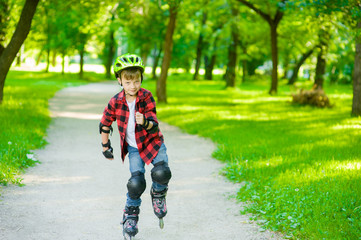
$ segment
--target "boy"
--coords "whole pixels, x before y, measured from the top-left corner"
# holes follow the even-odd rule
[[[129,152],[129,165],[131,176],[127,184],[128,193],[122,222],[124,235],[130,238],[138,233],[138,221],[139,207],[141,203],[140,197],[145,190],[146,184],[144,176],[145,170],[144,165],[152,163],[154,167],[151,171],[152,183],[151,191],[152,203],[155,215],[160,219],[160,227],[163,228],[163,218],[167,212],[165,196],[168,189],[168,183],[171,177],[171,172],[168,166],[168,159],[163,136],[159,129],[156,114],[155,102],[151,92],[140,87],[143,79],[144,66],[140,57],[133,54],[124,54],[117,58],[114,64],[114,70],[116,78],[123,89],[123,90],[110,99],[108,105],[103,112],[103,116],[100,122],[99,129],[101,135],[103,150],[103,154],[108,160],[113,160],[113,150],[109,138],[109,133],[113,130],[111,125],[116,119],[120,135],[122,161]]]

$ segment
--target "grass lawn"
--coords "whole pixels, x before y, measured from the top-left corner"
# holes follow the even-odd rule
[[[39,148],[46,144],[44,138],[46,134],[46,130],[51,120],[49,115],[48,104],[48,99],[54,96],[55,92],[65,87],[83,84],[101,79],[99,75],[88,73],[85,76],[85,80],[80,80],[76,74],[67,74],[63,76],[58,73],[26,72],[14,71],[10,71],[5,83],[3,104],[0,107],[0,124],[1,128],[0,143],[0,184],[5,185],[12,183],[21,184],[21,175],[19,175],[24,169],[37,163],[32,154],[31,150]]]
[[[352,85],[325,86],[325,90],[334,106],[333,108],[321,109],[291,104],[291,93],[296,93],[295,89],[280,82],[278,96],[268,96],[269,80],[245,83],[235,89],[224,89],[225,83],[221,81],[187,81],[181,76],[172,76],[167,83],[168,104],[158,104],[157,108],[159,120],[178,126],[188,132],[212,139],[217,145],[217,150],[213,153],[214,157],[227,163],[222,173],[233,181],[244,183],[237,196],[239,200],[248,203],[245,212],[251,212],[258,221],[266,228],[284,233],[287,238],[312,239],[361,239],[361,118],[351,118]],[[150,81],[144,85],[155,93],[154,82]],[[311,83],[304,82],[299,84],[310,88]]]

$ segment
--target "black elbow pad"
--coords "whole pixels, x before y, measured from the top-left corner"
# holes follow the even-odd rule
[[[107,133],[108,133],[112,134],[113,130],[112,126],[110,125],[111,126],[107,126],[103,124],[100,122],[99,127],[99,131],[100,135],[102,132]],[[103,129],[104,125],[105,127],[109,127],[109,130],[107,130]]]

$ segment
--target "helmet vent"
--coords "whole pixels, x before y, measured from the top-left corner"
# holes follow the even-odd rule
[[[131,57],[129,58],[131,62],[134,62],[134,57]]]
[[[122,64],[118,63],[117,62],[116,67],[121,67],[121,65]]]
[[[127,59],[123,57],[122,60],[123,61],[128,63],[128,59]]]

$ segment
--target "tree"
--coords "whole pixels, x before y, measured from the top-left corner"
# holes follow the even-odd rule
[[[352,115],[355,116],[361,116],[361,20],[359,17],[357,24],[357,29],[358,35],[356,38],[355,45],[355,61],[354,65],[353,82],[353,96],[352,111]],[[359,10],[361,13],[361,3],[359,6]]]
[[[315,85],[319,88],[323,88],[324,78],[324,76],[326,72],[326,55],[328,51],[329,44],[330,38],[330,25],[322,20],[320,22],[320,27],[318,35],[319,39],[319,43],[318,45],[319,51],[317,56],[317,60],[315,72]]]
[[[278,30],[278,40],[279,45],[278,50],[281,56],[280,60],[283,66],[283,78],[289,78],[288,84],[293,84],[297,80],[300,69],[304,63],[312,61],[311,56],[315,51],[315,47],[319,44],[319,40],[318,36],[320,31],[320,26],[318,18],[315,18],[314,9],[302,7],[302,3],[287,7],[287,15],[284,16]]]
[[[223,36],[227,38],[232,34],[223,34],[222,30],[232,18],[230,9],[228,1],[212,0],[207,5],[208,10],[207,12],[208,16],[208,20],[205,31],[204,44],[204,56],[205,74],[204,78],[207,80],[212,80],[213,76],[213,70],[215,66],[217,57],[219,54],[219,49],[223,46],[219,43]]]
[[[3,100],[3,91],[7,74],[13,61],[21,46],[25,40],[29,32],[31,27],[31,23],[35,13],[39,0],[26,0],[19,20],[15,31],[12,37],[10,42],[7,46],[2,52],[0,56],[0,105]]]
[[[238,29],[237,18],[239,14],[239,7],[234,5],[231,1],[231,10],[232,14],[231,27],[231,43],[229,47],[228,54],[228,60],[226,76],[226,86],[229,87],[235,87],[236,75],[236,70],[238,50],[239,40],[239,33]]]
[[[156,95],[157,93],[158,102],[163,103],[167,103],[166,87],[166,83],[168,72],[168,71],[171,61],[173,42],[173,35],[176,25],[177,14],[180,3],[180,0],[170,0],[168,1],[169,7],[169,21],[167,27],[164,45],[163,50],[164,48],[164,54],[162,63],[161,72],[160,76],[157,82]]]
[[[105,40],[105,47],[104,51],[105,53],[104,64],[106,71],[106,78],[110,79],[111,77],[111,68],[116,50],[115,33],[115,25],[116,11],[119,5],[119,3],[114,4],[116,5],[108,12],[112,15],[111,16],[108,23],[108,28],[109,28],[108,32],[107,37]]]
[[[277,3],[276,12],[273,17],[271,13],[267,13],[246,0],[237,0],[242,3],[248,7],[253,10],[263,18],[268,23],[270,27],[271,39],[272,65],[273,63],[272,70],[272,76],[271,87],[269,91],[270,94],[274,94],[277,93],[278,81],[278,57],[277,34],[277,28],[284,14],[283,9],[286,0],[281,0],[281,1]]]
[[[193,80],[198,80],[199,78],[199,69],[201,64],[203,45],[204,47],[204,36],[205,34],[203,29],[204,29],[206,24],[208,15],[207,10],[205,7],[203,7],[202,14],[201,29],[199,35],[196,52],[196,59],[195,72],[193,78]],[[205,1],[205,6],[208,4],[208,0]]]
[[[5,48],[3,45],[5,41],[6,37],[6,31],[8,27],[9,15],[10,14],[8,1],[1,1],[0,4],[0,56]]]
[[[329,14],[330,15],[336,11],[342,13],[342,21],[353,29],[354,29],[355,47],[355,55],[353,77],[353,96],[352,109],[351,116],[361,116],[361,19],[361,2],[358,0],[342,0],[338,1],[326,0],[321,2],[314,2],[310,4],[315,7],[319,13]]]
[[[293,69],[291,78],[289,79],[288,84],[291,85],[295,83],[297,79],[299,71],[299,70],[303,64],[307,59],[307,58],[311,56],[314,50],[314,48],[311,49],[307,51],[308,52],[303,53],[301,57],[297,62]]]

